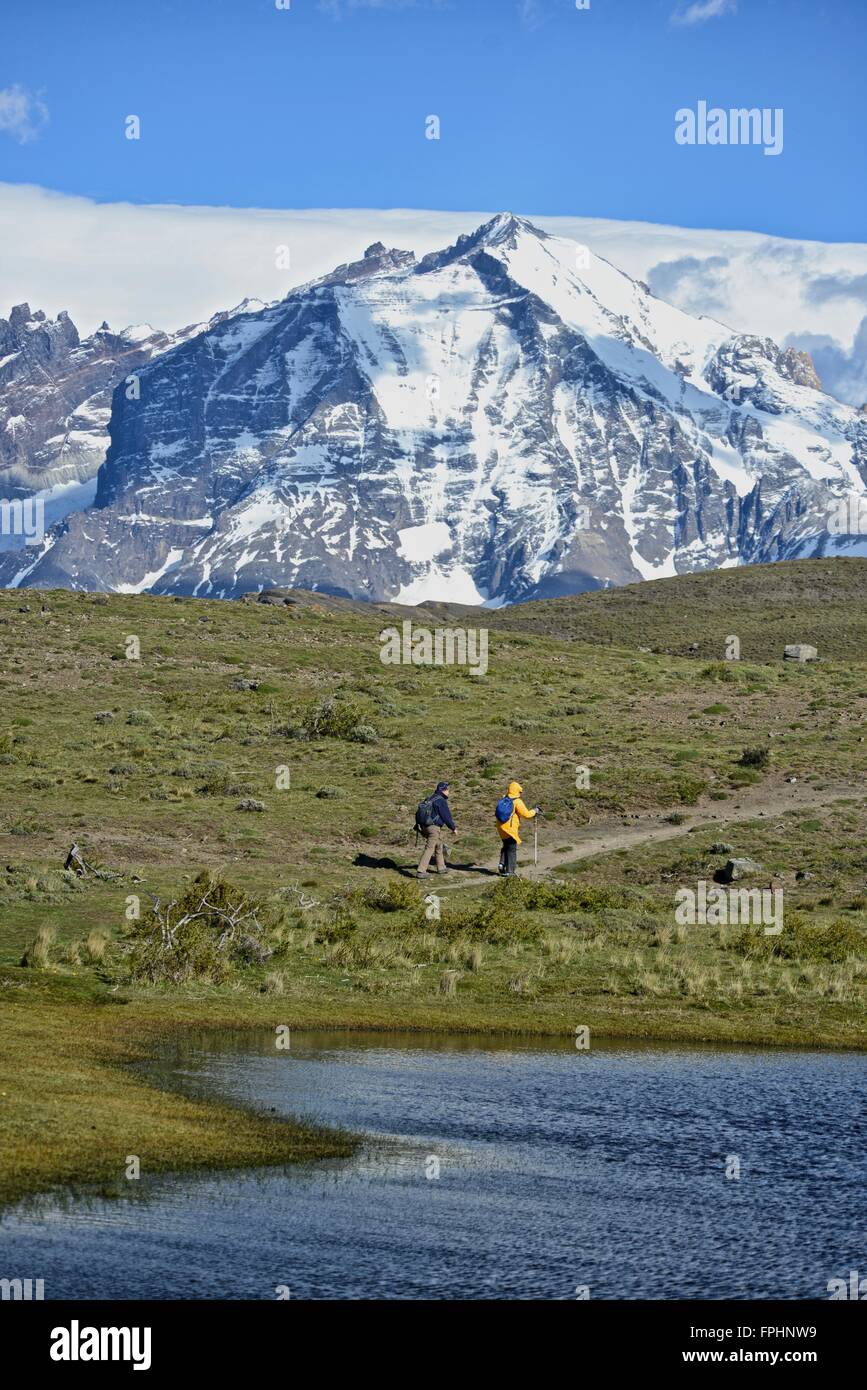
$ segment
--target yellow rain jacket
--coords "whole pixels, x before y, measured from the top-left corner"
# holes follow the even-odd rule
[[[514,804],[513,813],[509,821],[504,823],[497,822],[497,828],[502,839],[513,838],[518,844],[522,843],[519,832],[520,819],[534,819],[537,811],[528,809],[521,798],[522,786],[516,781],[511,781],[506,794],[513,799]]]

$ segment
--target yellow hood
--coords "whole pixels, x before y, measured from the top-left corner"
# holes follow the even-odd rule
[[[507,795],[513,799],[519,797],[522,793],[522,785],[513,779],[508,786]]]

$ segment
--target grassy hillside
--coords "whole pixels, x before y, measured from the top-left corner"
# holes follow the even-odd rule
[[[867,653],[867,558],[797,561],[691,574],[575,596],[520,604],[494,613],[490,620],[498,629],[543,634],[597,645],[651,648],[655,652],[706,660],[723,658],[728,634],[740,636],[742,659],[766,662],[780,660],[785,645],[803,641],[816,646],[823,659],[862,661]]]
[[[867,920],[867,643],[866,562],[838,560],[723,572],[482,615],[490,624],[489,673],[381,664],[378,634],[391,611],[296,593],[291,604],[72,594],[0,592],[0,992],[6,1143],[6,1196],[73,1174],[109,1180],[126,1152],[159,1151],[163,1166],[305,1156],[341,1141],[286,1127],[271,1141],[258,1119],[215,1108],[203,1148],[193,1138],[205,1114],[165,1103],[125,1063],[181,1029],[209,1022],[273,1030],[279,1024],[572,1032],[579,1023],[612,1035],[863,1047]],[[268,960],[154,984],[133,971],[135,934],[152,908],[185,894],[203,869],[256,901],[267,930]],[[736,926],[683,928],[674,921],[675,889],[712,876],[732,853],[760,862],[750,886],[784,888],[785,930],[779,938]],[[456,873],[439,886],[441,917],[431,920],[414,879],[413,807],[441,776],[450,779],[461,837],[452,851]],[[487,872],[497,847],[492,808],[512,775],[547,812],[540,828],[544,875],[523,884],[501,884]],[[44,1035],[59,1022],[76,1087],[58,1086]],[[805,667],[778,660],[782,640],[814,641],[825,660]],[[73,839],[92,870],[82,880],[62,868]],[[741,635],[741,662],[715,660],[728,633]],[[95,1132],[84,1101],[91,1089],[102,1096]],[[637,650],[676,644],[690,656]],[[454,608],[413,613],[431,623]]]

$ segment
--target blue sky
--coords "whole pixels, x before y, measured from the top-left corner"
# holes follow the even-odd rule
[[[865,165],[867,2],[859,0],[594,0],[579,11],[571,0],[292,0],[288,12],[269,0],[147,0],[132,6],[118,0],[42,0],[4,17],[0,67],[0,181],[33,184],[102,201],[228,205],[237,207],[506,208],[526,214],[611,217],[830,240],[864,240],[867,224]],[[711,105],[784,108],[784,152],[771,158],[758,147],[680,147],[674,140],[674,112],[701,100]],[[132,113],[142,118],[141,140],[124,138],[124,118]],[[439,141],[425,139],[425,118],[434,113],[442,121]]]

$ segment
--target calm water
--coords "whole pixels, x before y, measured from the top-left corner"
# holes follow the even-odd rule
[[[126,1183],[120,1199],[72,1198],[14,1210],[0,1224],[0,1274],[45,1279],[47,1298],[274,1298],[276,1285],[287,1285],[293,1298],[574,1298],[578,1284],[605,1298],[827,1297],[827,1279],[867,1268],[867,1222],[863,1056],[606,1045],[581,1053],[570,1046],[411,1035],[294,1034],[289,1051],[277,1051],[271,1036],[208,1035],[160,1064],[178,1086],[223,1094],[362,1131],[369,1137],[357,1157],[299,1169]],[[725,1179],[726,1155],[739,1156],[741,1179]]]

